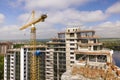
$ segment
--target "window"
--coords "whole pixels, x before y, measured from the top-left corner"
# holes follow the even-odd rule
[[[70,41],[74,41],[74,39],[70,39]]]
[[[74,33],[70,33],[70,37],[74,37]]]
[[[14,68],[14,66],[10,66],[13,68]]]
[[[92,55],[89,55],[89,61],[91,61],[95,62],[96,60],[96,56]]]
[[[71,52],[70,54],[73,55],[75,54]]]
[[[99,46],[93,46],[93,49],[96,50],[97,50],[97,47]]]
[[[74,59],[74,57],[70,57],[70,59]]]
[[[14,71],[12,68],[11,71]]]
[[[77,29],[76,30],[77,32]]]
[[[71,43],[70,46],[74,46],[76,44]]]
[[[50,58],[50,56],[46,56],[46,58]]]
[[[74,50],[74,48],[70,48],[70,50]]]
[[[74,61],[70,61],[70,63],[74,63]]]
[[[70,32],[70,30],[67,31]]]
[[[24,75],[24,79],[26,76],[27,75]]]
[[[88,40],[87,39],[83,39],[82,38],[81,43],[88,43]]]
[[[107,58],[106,55],[98,55],[97,58],[97,62],[107,62]]]
[[[87,59],[87,55],[83,54],[76,54],[76,60],[86,60]]]
[[[11,79],[14,79],[12,76]]]
[[[24,50],[27,50],[25,47]]]

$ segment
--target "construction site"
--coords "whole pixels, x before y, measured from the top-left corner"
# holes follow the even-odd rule
[[[47,17],[46,13],[40,16],[40,17],[36,19],[34,18],[35,14],[34,10],[32,13],[32,21],[27,24],[26,24],[19,29],[22,30],[29,28],[27,27],[31,27],[30,37],[30,44],[28,45],[21,46],[21,48],[17,48],[9,47],[8,46],[7,51],[4,51],[4,80],[120,80],[120,68],[113,64],[113,58],[112,60],[113,50],[108,49],[104,48],[102,43],[98,42],[100,37],[96,35],[94,30],[82,30],[81,31],[80,26],[75,27],[71,27],[67,26],[66,30],[62,32],[58,32],[57,37],[58,38],[53,38],[45,44],[43,45],[37,45],[36,38],[36,29],[35,24],[39,23],[40,22],[44,22]]]

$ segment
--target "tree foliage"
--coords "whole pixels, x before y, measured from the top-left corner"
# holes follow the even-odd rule
[[[115,50],[120,51],[120,40],[105,40],[107,41],[102,41],[103,45],[103,47]]]
[[[16,48],[20,48],[26,44],[14,44],[13,47]]]
[[[3,80],[4,72],[4,56],[1,56],[0,54],[0,80]]]

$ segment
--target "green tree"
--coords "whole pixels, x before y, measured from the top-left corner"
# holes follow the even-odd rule
[[[0,80],[3,80],[4,72],[4,56],[1,56],[0,54]]]

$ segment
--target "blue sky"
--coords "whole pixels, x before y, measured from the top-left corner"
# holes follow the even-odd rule
[[[19,28],[26,23],[29,22],[28,20],[30,17],[32,10],[35,10],[36,14],[36,18],[38,18],[41,14],[46,13],[47,13],[48,17],[45,22],[36,24],[37,30],[37,38],[41,39],[42,38],[47,38],[56,37],[57,32],[64,31],[67,26],[72,25],[76,25],[80,26],[81,29],[92,29],[96,31],[96,34],[102,37],[111,37],[120,38],[120,0],[48,0],[50,1],[46,0],[0,0],[0,28],[1,26],[0,33],[0,40],[17,39],[29,39],[30,33],[29,34],[30,28],[26,29],[27,30],[20,31]]]

